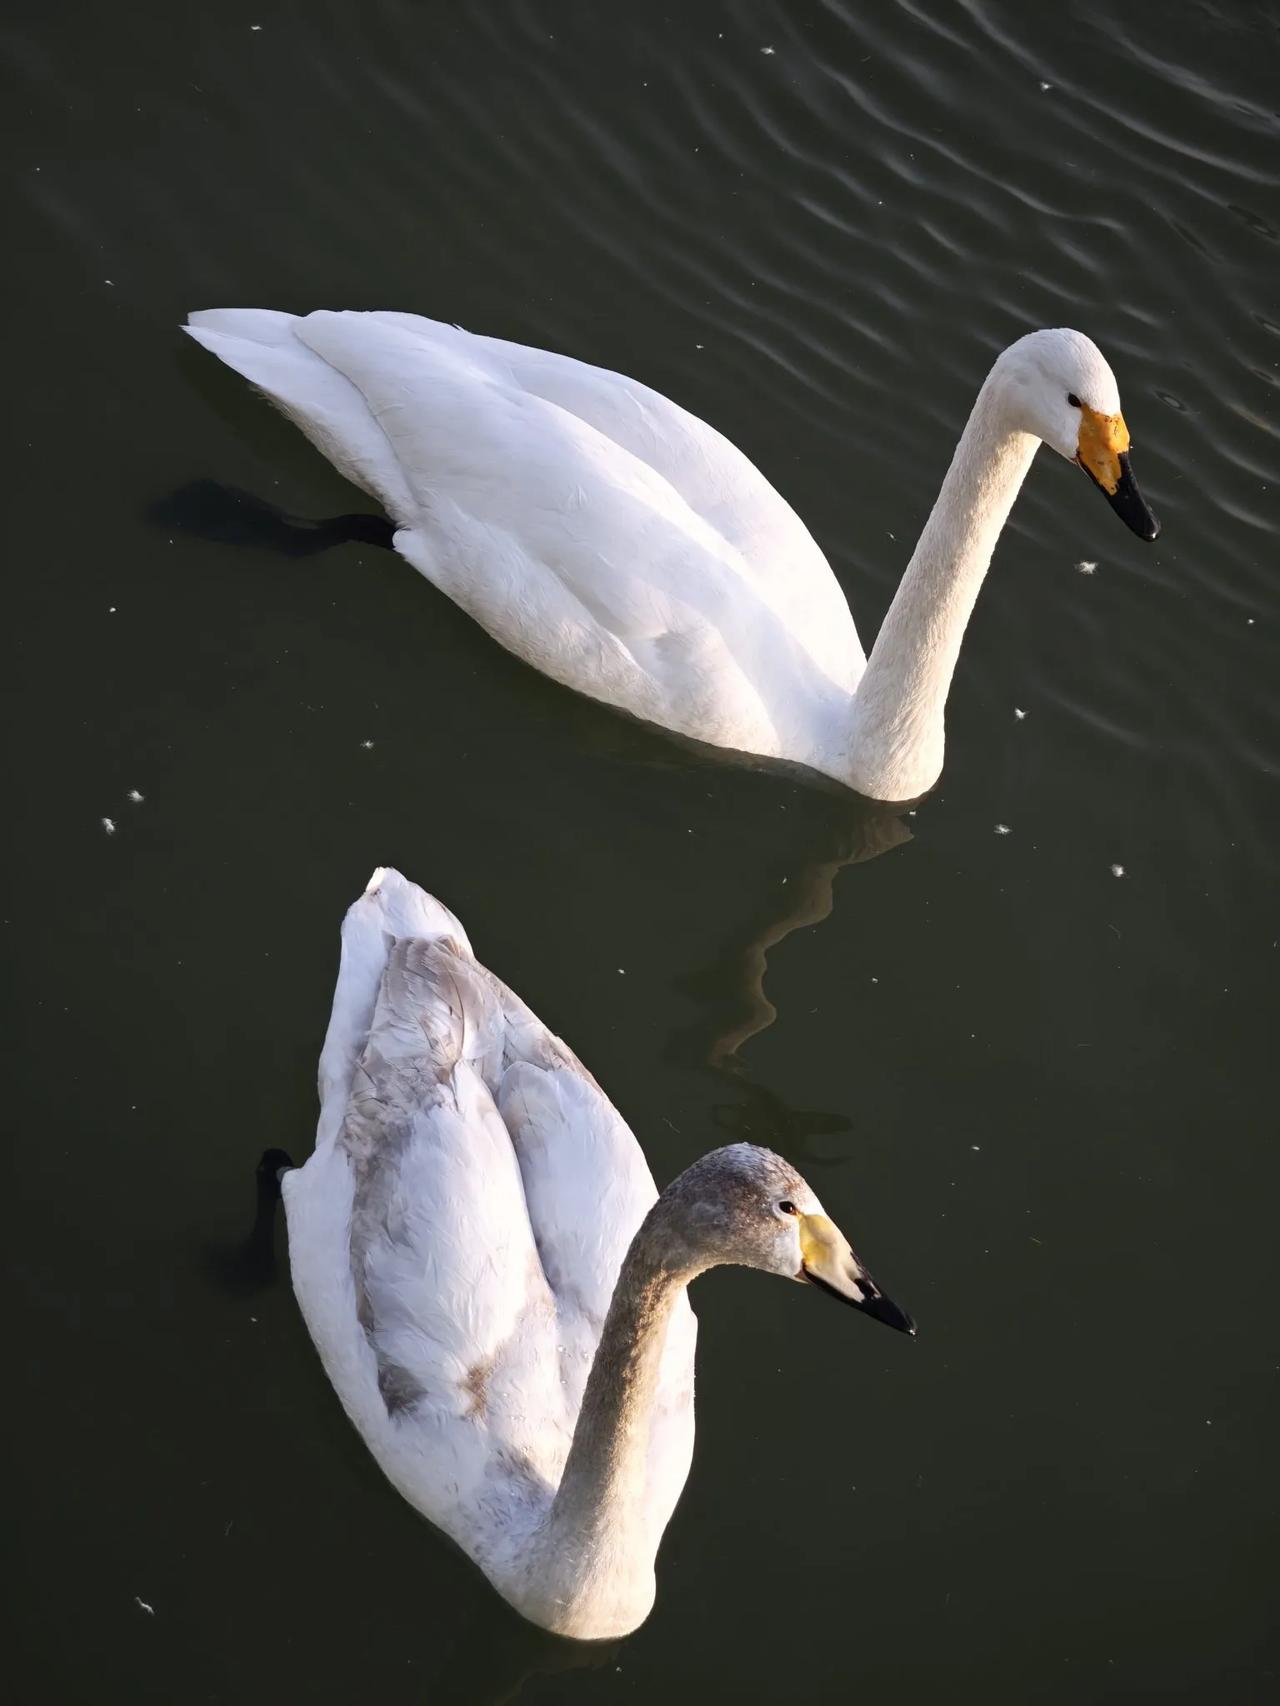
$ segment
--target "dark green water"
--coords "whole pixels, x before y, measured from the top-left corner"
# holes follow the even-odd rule
[[[1249,1703],[1274,1698],[1277,1472],[1275,991],[1276,516],[1280,302],[1276,11],[1253,4],[535,4],[20,4],[5,15],[7,157],[10,709],[18,865],[2,913],[19,1006],[9,1028],[13,1640],[6,1670],[23,1702],[718,1702]],[[614,1649],[576,1649],[528,1631],[381,1479],[321,1376],[286,1286],[245,1254],[257,1153],[269,1143],[306,1154],[341,911],[377,862],[394,862],[460,913],[480,953],[583,1056],[628,1118],[661,1182],[714,1143],[745,1134],[787,1150],[922,1330],[915,1344],[757,1274],[702,1281],[698,1455],[661,1556],[654,1617]],[[233,304],[411,309],[632,372],[728,432],[807,518],[871,639],[993,353],[1032,325],[1077,324],[1111,357],[1162,540],[1140,546],[1070,468],[1039,458],[982,596],[952,697],[944,784],[910,817],[693,755],[533,677],[390,554],[350,545],[304,560],[199,529],[163,502],[195,479],[220,480],[314,517],[356,507],[350,492],[294,431],[175,331],[189,308]],[[713,1064],[739,1038],[740,1071]]]

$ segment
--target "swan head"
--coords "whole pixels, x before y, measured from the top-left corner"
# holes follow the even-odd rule
[[[801,1175],[782,1157],[754,1145],[740,1143],[706,1154],[669,1186],[662,1196],[665,1243],[676,1246],[677,1259],[692,1271],[728,1264],[752,1267],[813,1286],[893,1328],[915,1335],[912,1318],[884,1295]]]
[[[1129,459],[1130,436],[1121,411],[1118,388],[1112,370],[1094,343],[1081,332],[1061,328],[1031,332],[1006,349],[997,361],[991,375],[1011,426],[1033,435],[1082,468],[1126,525],[1141,538],[1154,541],[1160,530],[1158,522],[1143,499],[1131,471]]]

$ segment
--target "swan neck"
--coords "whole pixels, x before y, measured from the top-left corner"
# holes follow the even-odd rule
[[[1002,404],[999,368],[985,382],[957,446],[934,506],[877,637],[855,697],[851,752],[852,786],[870,797],[888,800],[913,799],[933,785],[942,767],[945,705],[966,627],[996,544],[1040,440],[1010,425]]]
[[[622,1266],[589,1375],[561,1482],[544,1524],[536,1552],[538,1572],[560,1606],[560,1619],[581,1627],[585,1619],[611,1620],[624,1600],[633,1598],[637,1582],[652,1584],[653,1562],[661,1535],[647,1517],[646,1500],[651,1434],[664,1348],[672,1311],[696,1269],[666,1247],[664,1202],[660,1196],[634,1238]]]

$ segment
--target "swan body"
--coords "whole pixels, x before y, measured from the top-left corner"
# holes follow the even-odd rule
[[[687,1475],[692,1450],[695,1323],[685,1290],[694,1275],[721,1262],[742,1262],[813,1281],[889,1324],[910,1330],[910,1321],[878,1291],[801,1178],[780,1158],[745,1144],[712,1153],[658,1194],[635,1139],[589,1073],[519,1000],[475,960],[460,924],[444,907],[392,870],[378,870],[344,922],[339,977],[319,1071],[321,1110],[314,1154],[282,1177],[293,1285],[309,1330],[344,1408],[389,1479],[417,1509],[457,1541],[519,1612],[549,1629],[586,1639],[623,1634],[644,1620],[654,1600],[654,1554]]]
[[[741,452],[709,426],[638,381],[573,360],[402,313],[217,309],[191,314],[186,331],[281,406],[342,473],[381,502],[395,523],[395,549],[514,653],[570,688],[705,743],[804,764],[872,798],[913,799],[935,783],[943,763],[945,702],[965,626],[1009,510],[1041,440],[1085,466],[1132,527],[1152,538],[1157,527],[1133,486],[1115,378],[1095,345],[1073,330],[1035,331],[1003,352],[983,386],[936,504],[869,660],[865,659],[843,594],[823,554],[797,515]]]

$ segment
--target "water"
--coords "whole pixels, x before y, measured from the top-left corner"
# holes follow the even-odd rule
[[[11,1418],[17,1423],[17,1697],[25,1702],[706,1701],[1256,1702],[1275,1691],[1274,967],[1275,542],[1280,314],[1273,10],[1266,6],[1060,4],[413,5],[404,0],[182,9],[143,0],[127,8],[19,6],[7,19],[11,312],[9,574],[19,867],[3,923],[17,987]],[[802,1166],[922,1332],[916,1344],[754,1274],[700,1283],[699,1446],[661,1561],[658,1610],[632,1640],[581,1650],[528,1631],[384,1483],[340,1413],[253,1221],[253,1161],[267,1143],[307,1152],[340,913],[379,861],[394,861],[460,912],[480,952],[584,1056],[626,1114],[661,1180],[728,1134],[779,1144]],[[985,588],[953,693],[944,783],[912,817],[692,754],[533,677],[389,554],[354,544],[304,559],[204,536],[173,493],[215,479],[315,517],[353,508],[351,493],[292,429],[174,330],[190,307],[235,304],[410,308],[633,372],[727,431],[794,502],[833,561],[866,640],[873,635],[992,353],[1028,326],[1071,323],[1094,334],[1116,366],[1160,543],[1140,546],[1072,470],[1040,457]]]

